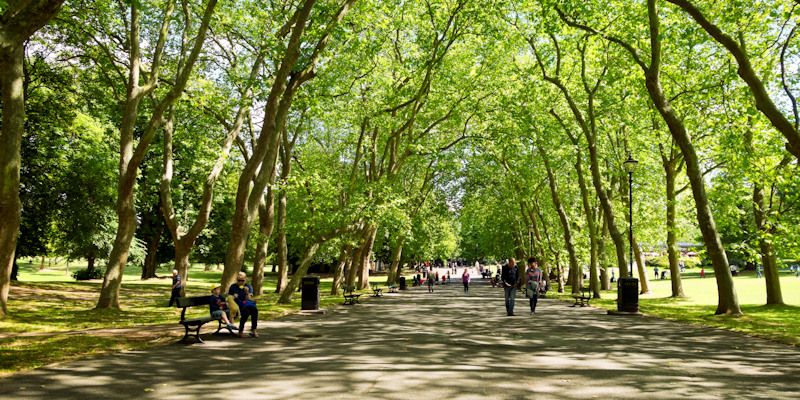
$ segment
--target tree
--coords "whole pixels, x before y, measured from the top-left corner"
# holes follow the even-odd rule
[[[0,10],[0,98],[2,109],[2,125],[0,129],[0,319],[8,313],[7,302],[10,285],[10,277],[15,258],[15,252],[20,222],[21,204],[19,196],[21,140],[25,121],[24,74],[23,70],[25,43],[33,34],[44,26],[60,10],[63,0],[42,0],[30,1],[10,0],[5,2]]]

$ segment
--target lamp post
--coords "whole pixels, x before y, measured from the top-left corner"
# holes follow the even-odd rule
[[[633,201],[632,182],[632,177],[638,163],[629,152],[627,160],[623,164],[625,170],[628,174],[629,178],[629,238],[630,256],[629,273],[627,277],[621,277],[618,281],[618,311],[623,312],[638,313],[638,279],[634,278],[633,237],[633,229],[632,206]]]

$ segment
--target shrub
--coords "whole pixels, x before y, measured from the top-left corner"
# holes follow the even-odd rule
[[[102,277],[101,271],[99,269],[95,269],[91,271],[87,269],[81,269],[73,272],[72,277],[78,281],[94,279],[98,279]]]

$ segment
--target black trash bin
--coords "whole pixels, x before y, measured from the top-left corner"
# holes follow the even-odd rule
[[[407,290],[406,282],[406,278],[404,277],[400,277],[398,281],[399,281],[399,290]]]
[[[618,307],[618,311],[636,313],[638,312],[638,279],[629,277],[623,277],[618,280],[619,290]]]
[[[301,310],[318,310],[320,305],[320,291],[319,289],[320,281],[319,277],[313,276],[307,276],[302,278],[301,285]]]

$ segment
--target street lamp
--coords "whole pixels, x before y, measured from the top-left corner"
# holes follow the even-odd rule
[[[629,177],[629,237],[630,253],[629,276],[625,277],[621,277],[618,281],[618,311],[625,313],[638,313],[638,280],[633,275],[633,261],[633,229],[632,206],[633,201],[632,184],[632,175],[638,164],[629,152],[627,160],[622,164]]]
[[[634,277],[634,272],[633,264],[634,260],[633,255],[633,229],[632,206],[633,201],[632,180],[633,173],[638,165],[638,161],[633,158],[630,152],[627,159],[623,164],[624,168],[628,174],[629,178],[629,236],[630,258],[629,256],[630,263],[629,276]]]

